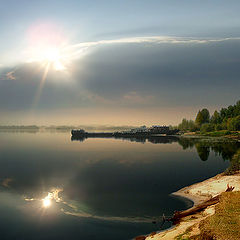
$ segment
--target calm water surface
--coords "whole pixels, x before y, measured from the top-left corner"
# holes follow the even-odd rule
[[[83,141],[71,141],[70,133],[60,133],[40,132],[34,133],[0,132],[0,239],[52,239],[79,239],[90,240],[101,239],[106,240],[111,239],[120,240],[131,239],[137,235],[146,234],[159,229],[159,223],[153,225],[152,221],[159,221],[163,213],[167,216],[172,214],[176,210],[186,209],[191,206],[191,202],[173,197],[169,194],[183,187],[203,180],[225,170],[229,163],[226,159],[230,157],[235,148],[232,143],[226,148],[220,144],[210,147],[203,143],[173,139],[151,140],[144,143],[140,141],[115,139],[87,139]]]

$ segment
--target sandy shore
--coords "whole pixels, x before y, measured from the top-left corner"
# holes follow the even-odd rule
[[[219,174],[211,178],[199,183],[194,184],[190,186],[184,188],[172,194],[178,196],[184,197],[189,199],[193,201],[195,205],[207,200],[223,192],[227,189],[227,185],[233,186],[235,191],[240,191],[240,173],[234,175],[228,176],[223,175],[225,174]],[[150,235],[145,239],[150,240],[167,240],[174,239],[181,234],[184,237],[187,229],[187,237],[196,235],[200,233],[199,229],[199,225],[200,221],[211,215],[215,213],[215,206],[210,206],[203,211],[193,215],[184,218],[182,222],[170,229],[154,234]]]

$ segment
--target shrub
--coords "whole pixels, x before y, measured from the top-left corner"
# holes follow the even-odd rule
[[[215,127],[215,131],[218,131],[223,129],[221,124],[216,124]]]
[[[227,129],[231,131],[236,131],[240,130],[240,116],[236,116],[238,117],[230,118],[227,120]]]
[[[206,123],[202,124],[202,125],[200,129],[201,132],[203,133],[210,132],[214,131],[214,125],[209,123]]]

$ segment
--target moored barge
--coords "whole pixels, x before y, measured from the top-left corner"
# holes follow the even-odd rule
[[[139,137],[146,138],[154,136],[171,135],[175,135],[180,131],[176,129],[172,130],[171,130],[166,126],[153,126],[149,128],[145,127],[147,126],[142,126],[142,127],[129,130],[130,131],[107,132],[86,132],[85,130],[81,129],[72,130],[71,133],[73,138],[79,138],[100,137],[109,138],[113,137],[120,138],[118,137],[124,138]]]

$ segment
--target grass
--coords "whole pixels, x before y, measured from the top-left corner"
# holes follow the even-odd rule
[[[184,133],[185,136],[194,136],[211,137],[220,137],[218,138],[224,137],[229,138],[235,140],[240,140],[240,131],[236,131],[222,130],[218,130],[220,131],[204,132],[200,132],[200,131],[188,133],[189,132]]]
[[[177,240],[192,240],[188,237],[184,236],[186,233],[184,233],[179,235],[174,239]]]
[[[217,131],[202,133],[206,136],[219,137],[229,135],[233,133],[227,130],[220,130],[222,131]]]
[[[240,239],[240,192],[226,192],[221,194],[220,201],[218,205],[216,205],[216,210],[215,214],[207,218],[200,223],[200,229],[201,233],[198,239],[204,239],[229,240],[235,240]]]

